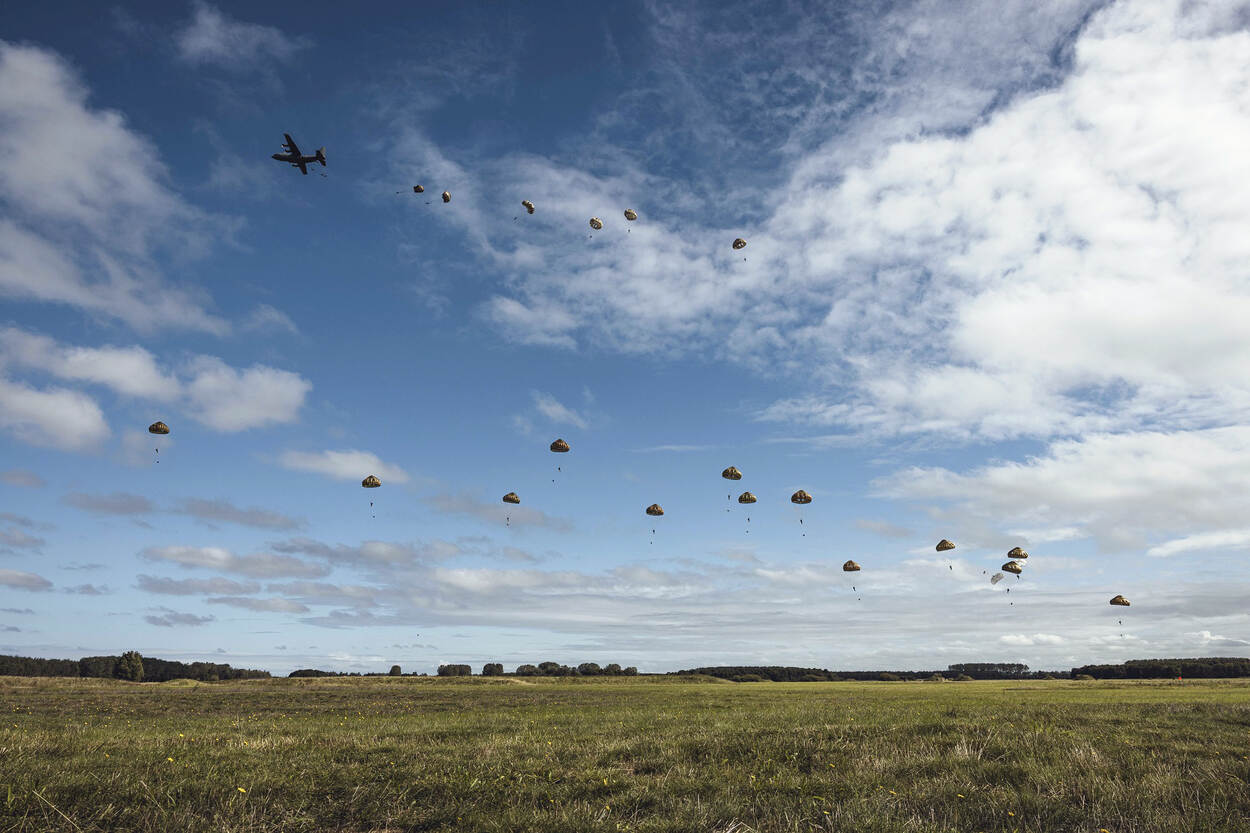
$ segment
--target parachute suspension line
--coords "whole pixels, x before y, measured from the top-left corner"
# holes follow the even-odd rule
[[[157,436],[168,435],[170,431],[169,427],[162,421],[157,421],[150,425],[148,429],[149,433]],[[159,464],[159,447],[154,447],[154,462]]]

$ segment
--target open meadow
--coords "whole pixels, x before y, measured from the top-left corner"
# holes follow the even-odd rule
[[[0,829],[7,831],[715,831],[1066,831],[1158,833],[1250,830],[1250,685],[1247,681],[871,683],[736,684],[701,678],[552,679],[375,677],[135,684],[109,680],[0,678]]]

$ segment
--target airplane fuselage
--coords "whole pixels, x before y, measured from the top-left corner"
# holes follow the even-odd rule
[[[287,162],[294,165],[298,165],[301,162],[308,164],[316,163],[320,161],[317,156],[298,156],[288,153],[274,153],[271,158],[278,161]]]
[[[299,168],[303,174],[307,175],[307,165],[317,163],[324,167],[326,166],[325,147],[319,148],[315,154],[308,156],[301,154],[299,148],[289,134],[284,134],[285,141],[282,145],[284,152],[272,154],[271,158],[277,161],[285,162]]]

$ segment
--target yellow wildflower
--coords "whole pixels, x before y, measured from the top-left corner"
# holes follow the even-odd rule
[[[246,793],[246,789],[242,787],[237,787],[238,792],[242,793]]]
[[[1007,813],[1009,817],[1014,817],[1015,813],[1011,811],[1007,811],[1009,812]]]
[[[169,762],[174,762],[174,760],[172,757],[168,757],[167,760]]]

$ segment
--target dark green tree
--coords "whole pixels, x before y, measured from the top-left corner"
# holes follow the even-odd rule
[[[389,676],[401,676],[402,672],[401,665],[396,664],[391,667],[389,672]]]
[[[116,667],[116,675],[118,679],[127,680],[134,682],[139,682],[143,680],[144,674],[143,659],[139,652],[132,650],[121,655]]]
[[[485,663],[482,672],[482,676],[498,676],[503,674],[503,667],[501,663]]]

